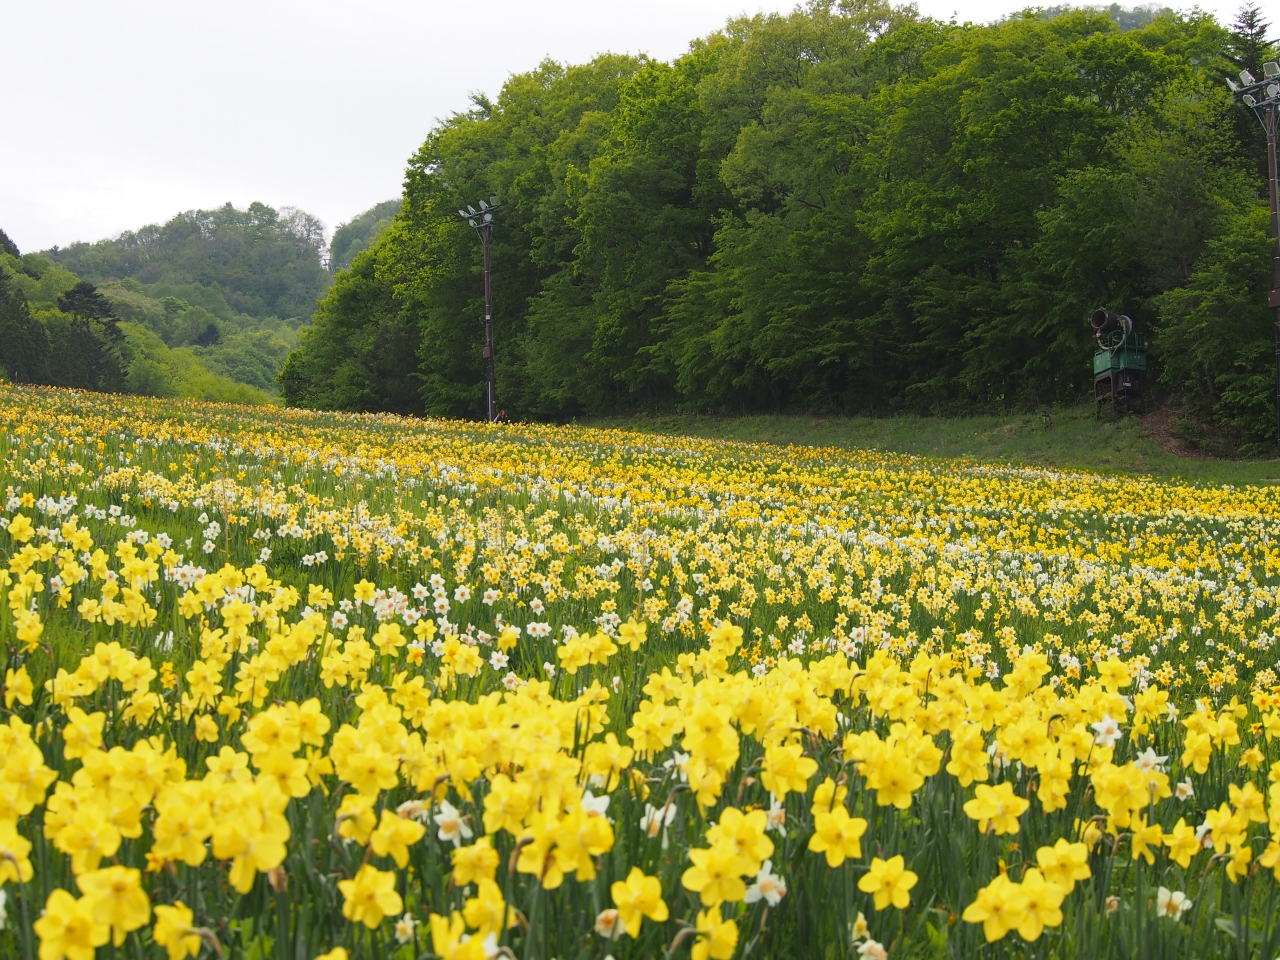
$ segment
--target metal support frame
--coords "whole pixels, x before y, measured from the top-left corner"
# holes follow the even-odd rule
[[[496,391],[495,353],[493,321],[490,246],[494,224],[494,213],[498,207],[497,198],[492,196],[488,202],[481,199],[478,210],[468,205],[466,210],[458,210],[459,217],[475,230],[482,243],[485,310],[484,322],[485,332],[485,345],[481,354],[486,362],[487,383],[486,398],[486,417],[489,422],[497,421],[498,413]]]
[[[1280,108],[1280,64],[1272,60],[1264,64],[1264,80],[1256,80],[1246,69],[1239,74],[1240,83],[1227,78],[1228,85],[1254,113],[1263,127],[1267,138],[1269,192],[1273,249],[1273,283],[1267,303],[1273,312],[1273,323],[1275,332],[1277,377],[1276,388],[1277,444],[1280,445],[1280,201],[1277,178],[1277,127]]]

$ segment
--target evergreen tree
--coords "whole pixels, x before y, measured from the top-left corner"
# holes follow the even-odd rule
[[[1263,18],[1261,10],[1253,0],[1248,0],[1239,10],[1231,29],[1230,57],[1233,63],[1241,70],[1247,70],[1260,80],[1263,76],[1262,65],[1269,51],[1269,42],[1266,35],[1270,25]]]
[[[45,383],[48,375],[49,344],[44,325],[32,318],[27,299],[16,287],[9,273],[0,267],[0,373],[12,382],[31,383]]]
[[[109,302],[92,283],[81,281],[58,299],[59,308],[70,317],[56,334],[60,342],[54,351],[66,363],[61,375],[62,385],[106,391],[116,391],[123,388],[127,372],[127,363],[123,353],[125,338]]]

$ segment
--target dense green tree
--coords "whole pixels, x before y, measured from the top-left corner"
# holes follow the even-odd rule
[[[244,211],[228,205],[212,211],[189,211],[166,222],[93,244],[79,243],[45,252],[40,259],[93,284],[118,318],[145,326],[172,348],[191,347],[199,352],[197,362],[216,375],[225,375],[260,390],[276,391],[276,377],[288,352],[298,345],[298,331],[331,281],[320,261],[324,233],[318,220],[301,211],[253,203]]]
[[[58,305],[61,310],[81,320],[103,322],[115,320],[115,315],[108,300],[97,289],[94,284],[82,280],[58,298]]]
[[[0,228],[0,252],[15,258],[20,257],[19,249],[16,245],[4,231]]]
[[[454,211],[485,196],[500,198],[493,248],[499,403],[514,416],[555,418],[676,406],[699,409],[964,410],[1071,400],[1088,392],[1092,346],[1085,318],[1099,304],[1130,313],[1152,339],[1164,386],[1255,440],[1272,431],[1256,268],[1261,183],[1252,173],[1257,131],[1244,128],[1221,80],[1242,57],[1266,54],[1265,26],[1256,15],[1230,32],[1202,13],[1179,15],[1162,8],[1028,11],[993,25],[942,23],[876,0],[815,0],[791,12],[736,19],[671,63],[608,55],[574,68],[547,62],[438,126],[411,160],[395,223],[340,274],[284,372],[285,399],[306,405],[476,416],[484,409],[480,244]],[[1213,316],[1224,311],[1227,345],[1205,340]]]
[[[1231,30],[1230,55],[1233,62],[1239,69],[1246,69],[1259,79],[1263,76],[1262,64],[1271,51],[1267,36],[1269,26],[1257,4],[1249,0],[1239,10]]]
[[[51,354],[57,360],[50,365],[50,374],[56,384],[105,391],[117,391],[125,386],[128,360],[124,352],[125,338],[108,300],[90,283],[80,280],[56,301],[63,315],[47,320]]]
[[[480,242],[456,216],[455,210],[495,194],[503,200],[492,247],[500,406],[525,414],[553,415],[572,406],[563,396],[566,387],[556,368],[562,346],[581,349],[581,336],[556,327],[550,336],[531,307],[542,295],[550,278],[569,283],[582,233],[573,210],[592,160],[605,150],[620,92],[643,63],[635,58],[609,55],[571,69],[547,61],[534,72],[511,78],[495,103],[478,97],[472,110],[454,117],[432,133],[408,166],[400,229],[390,229],[375,251],[403,304],[405,331],[418,338],[417,386],[427,412],[464,416],[484,407],[483,296]]]
[[[406,321],[392,284],[379,275],[379,262],[373,252],[358,253],[351,269],[340,273],[334,287],[315,315],[313,326],[302,331],[302,348],[290,355],[279,376],[287,404],[364,411],[385,410],[406,414],[423,412],[416,382],[418,338],[412,324]]]
[[[13,381],[97,390],[259,403],[269,400],[267,393],[213,372],[189,349],[172,350],[137,317],[138,312],[164,313],[164,306],[142,297],[120,299],[36,254],[18,258],[0,252],[0,376]],[[271,381],[288,348],[285,344],[274,345],[277,357],[270,371],[258,370],[259,380]]]
[[[397,199],[380,203],[337,227],[329,246],[330,270],[349,269],[356,255],[369,247],[391,223],[394,216],[400,209],[401,201]]]
[[[1122,30],[1140,29],[1149,26],[1156,17],[1175,13],[1172,8],[1155,3],[1142,4],[1129,8],[1113,2],[1109,6],[1101,8],[1117,25]],[[1077,9],[1069,4],[1038,8],[1037,13],[1043,19],[1052,19]]]
[[[11,274],[0,266],[0,374],[12,382],[41,383],[46,381],[48,376],[49,342],[44,326],[32,317],[27,297],[15,285]]]
[[[93,283],[132,276],[144,285],[198,285],[217,290],[232,310],[257,318],[307,316],[329,284],[319,258],[324,242],[322,224],[307,213],[289,207],[278,210],[256,201],[243,211],[228,204],[215,210],[197,210],[179,214],[163,225],[151,225],[91,244],[82,242],[44,252],[43,256]]]

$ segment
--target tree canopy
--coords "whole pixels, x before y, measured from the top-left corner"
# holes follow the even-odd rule
[[[203,286],[217,291],[233,311],[255,317],[307,317],[327,288],[328,280],[319,260],[324,243],[323,226],[314,216],[293,208],[276,209],[256,201],[242,211],[229,204],[214,210],[196,210],[179,214],[162,225],[150,225],[93,243],[80,242],[42,252],[42,256],[94,284],[131,277],[145,285],[163,287]]]
[[[151,225],[94,243],[76,243],[40,253],[41,261],[72,274],[93,287],[117,318],[145,327],[167,347],[184,349],[207,374],[225,377],[269,394],[278,391],[276,378],[289,351],[298,345],[298,332],[328,287],[331,277],[322,265],[323,227],[315,217],[293,208],[276,209],[256,201],[242,211],[228,204],[215,210],[185,211],[162,225]]]
[[[369,247],[391,223],[393,217],[400,210],[400,200],[396,199],[382,202],[337,227],[330,243],[329,252],[331,269],[349,269],[356,255]]]
[[[123,392],[255,403],[268,402],[268,393],[218,373],[189,347],[170,348],[160,337],[118,309],[123,301],[104,292],[112,285],[95,285],[34,253],[19,257],[0,249],[0,377],[13,382],[41,384],[111,392]]]
[[[734,20],[671,63],[607,54],[579,67],[546,62],[436,127],[409,163],[401,209],[390,227],[340,274],[281,376],[287,401],[302,405],[475,416],[484,408],[479,244],[454,211],[483,197],[500,199],[493,251],[499,402],[512,416],[558,418],[668,407],[708,410],[957,411],[1069,401],[1090,388],[1092,342],[1085,315],[1100,304],[1129,314],[1149,333],[1164,384],[1254,440],[1271,433],[1265,183],[1256,176],[1257,129],[1223,84],[1244,41],[1206,14],[1156,11],[1124,30],[1106,10],[1029,11],[992,25],[943,23],[873,0],[815,0],[801,10]]]

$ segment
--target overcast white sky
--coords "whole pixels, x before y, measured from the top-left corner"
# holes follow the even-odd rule
[[[318,216],[331,229],[377,202],[399,195],[404,165],[436,118],[467,107],[469,91],[496,94],[508,75],[533,68],[543,57],[580,63],[603,51],[638,52],[669,60],[734,15],[792,8],[787,0],[220,0],[199,3],[178,0],[0,0],[6,91],[0,147],[0,225],[24,252],[109,236],[195,208],[260,200],[274,206],[296,205]],[[919,0],[921,12],[946,19],[990,21],[1024,5],[1020,0]],[[1237,0],[1209,0],[1200,5],[1229,21]]]

